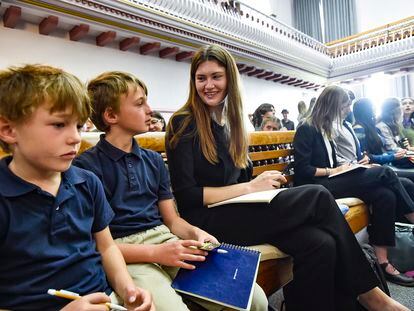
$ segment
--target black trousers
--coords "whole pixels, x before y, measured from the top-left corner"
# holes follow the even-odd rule
[[[251,245],[265,243],[271,243],[294,258],[293,280],[283,288],[288,311],[314,310],[323,311],[348,310],[356,310],[356,296],[377,286],[377,280],[352,232],[340,211],[332,195],[324,187],[317,185],[309,185],[292,188],[284,191],[274,198],[270,204],[236,204],[211,208],[206,219],[200,223],[202,228],[214,235],[221,241],[241,245]]]
[[[406,161],[402,162],[406,164],[407,165],[389,165],[390,168],[400,177],[404,177],[409,179],[412,181],[414,181],[414,163],[413,163],[406,158],[403,159]]]
[[[395,238],[394,225],[396,218],[406,214],[414,212],[414,183],[410,180],[406,178],[399,178],[390,167],[377,166],[369,169],[361,170],[357,170],[331,178],[319,178],[319,183],[324,186],[332,193],[335,198],[350,197],[356,197],[371,205],[371,212],[370,224],[368,228],[370,243],[380,246],[395,246]]]

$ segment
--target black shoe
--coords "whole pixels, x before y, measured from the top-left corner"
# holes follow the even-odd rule
[[[397,274],[391,274],[386,271],[386,267],[391,264],[388,262],[387,262],[380,264],[380,265],[383,271],[385,277],[387,281],[403,286],[412,287],[414,287],[414,278],[409,277],[401,273]]]

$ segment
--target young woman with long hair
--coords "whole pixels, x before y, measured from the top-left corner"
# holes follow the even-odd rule
[[[386,150],[385,145],[385,138],[381,135],[381,131],[376,126],[376,122],[374,108],[372,101],[367,98],[362,98],[355,102],[353,107],[353,111],[355,119],[354,130],[360,142],[361,150],[367,152],[371,161],[371,162],[381,164],[390,164],[392,168],[404,168],[396,170],[397,175],[401,177],[406,177],[412,180],[414,179],[414,171],[403,169],[406,168],[414,168],[414,164],[406,156],[407,150],[399,147],[394,150]]]
[[[356,197],[361,199],[367,204],[372,205],[372,213],[368,230],[370,241],[374,246],[375,252],[388,280],[405,286],[414,286],[414,280],[405,276],[395,269],[388,261],[387,248],[395,245],[394,223],[396,214],[401,214],[407,217],[410,221],[414,223],[414,202],[403,186],[402,182],[408,185],[412,184],[411,180],[398,178],[392,169],[387,167],[376,166],[363,170],[355,170],[330,178],[329,176],[339,172],[349,170],[353,164],[338,165],[337,153],[339,149],[336,129],[344,127],[343,122],[350,109],[350,100],[347,91],[337,86],[330,86],[325,88],[318,98],[310,115],[298,129],[294,137],[295,159],[295,181],[296,185],[313,184],[319,184],[324,186],[332,193],[335,198],[348,197]]]
[[[301,100],[300,102],[299,100],[297,107],[298,111],[298,115],[297,120],[298,120],[298,124],[300,124],[306,115],[307,111],[307,107],[305,102]]]
[[[402,121],[403,129],[402,131],[404,135],[408,140],[411,146],[414,146],[414,98],[410,97],[406,97],[401,99],[401,104],[403,112],[403,119]]]
[[[381,113],[379,121],[376,125],[385,141],[385,149],[388,151],[393,151],[402,148],[412,151],[414,151],[414,147],[411,147],[409,142],[403,134],[402,131],[402,110],[400,101],[396,98],[387,98],[382,104],[381,109]]]
[[[256,109],[252,115],[252,119],[251,121],[256,131],[260,131],[263,119],[264,118],[270,117],[274,117],[275,115],[275,109],[273,105],[268,103],[264,103],[260,105],[256,108]]]
[[[171,118],[167,128],[166,146],[172,185],[180,215],[191,223],[209,231],[222,241],[240,245],[249,245],[269,243],[294,257],[293,280],[283,288],[288,310],[317,310],[322,311],[345,310],[356,310],[356,298],[370,310],[408,310],[387,296],[377,287],[377,282],[353,234],[338,208],[332,195],[323,187],[314,185],[283,190],[269,203],[231,204],[208,208],[207,205],[248,193],[279,188],[285,179],[278,171],[267,171],[251,180],[251,163],[248,158],[248,145],[243,125],[242,100],[240,95],[239,76],[235,61],[229,52],[217,45],[210,45],[202,48],[193,56],[190,73],[190,92],[186,103]]]

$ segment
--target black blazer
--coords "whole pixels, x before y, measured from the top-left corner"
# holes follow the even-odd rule
[[[326,148],[322,134],[316,130],[316,128],[306,123],[305,123],[298,127],[294,137],[293,145],[294,147],[294,159],[295,177],[294,179],[295,185],[300,185],[312,183],[318,183],[317,179],[326,177],[314,177],[317,168],[331,167],[329,160],[328,152]],[[337,167],[336,154],[333,143],[331,142],[332,149],[333,167]]]
[[[209,209],[203,206],[203,187],[221,187],[247,181],[251,178],[251,167],[243,170],[236,168],[228,151],[228,143],[224,127],[223,127],[212,121],[212,131],[216,142],[218,158],[218,163],[212,164],[203,156],[195,122],[193,121],[189,125],[180,140],[176,148],[172,149],[166,143],[166,149],[171,180],[174,195],[176,199],[179,212],[182,217],[194,225],[199,226],[203,226],[203,221],[207,221],[209,214]],[[183,117],[177,117],[172,120],[172,126],[175,131],[179,128],[183,120]]]

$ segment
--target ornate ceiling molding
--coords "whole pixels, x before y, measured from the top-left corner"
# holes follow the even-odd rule
[[[413,67],[414,44],[413,35],[398,38],[398,41],[345,53],[343,47],[340,52],[322,44],[300,32],[247,6],[238,4],[237,10],[212,3],[208,0],[24,0],[7,0],[1,2],[0,12],[3,16],[4,26],[14,28],[20,22],[39,23],[39,34],[52,35],[56,28],[68,30],[70,40],[78,41],[88,36],[94,36],[97,46],[104,46],[114,41],[119,42],[120,51],[137,49],[141,54],[149,54],[178,61],[189,61],[197,48],[205,44],[215,43],[224,46],[236,56],[240,73],[257,78],[303,88],[317,89],[327,83],[385,69],[389,70],[401,66],[408,68]]]

